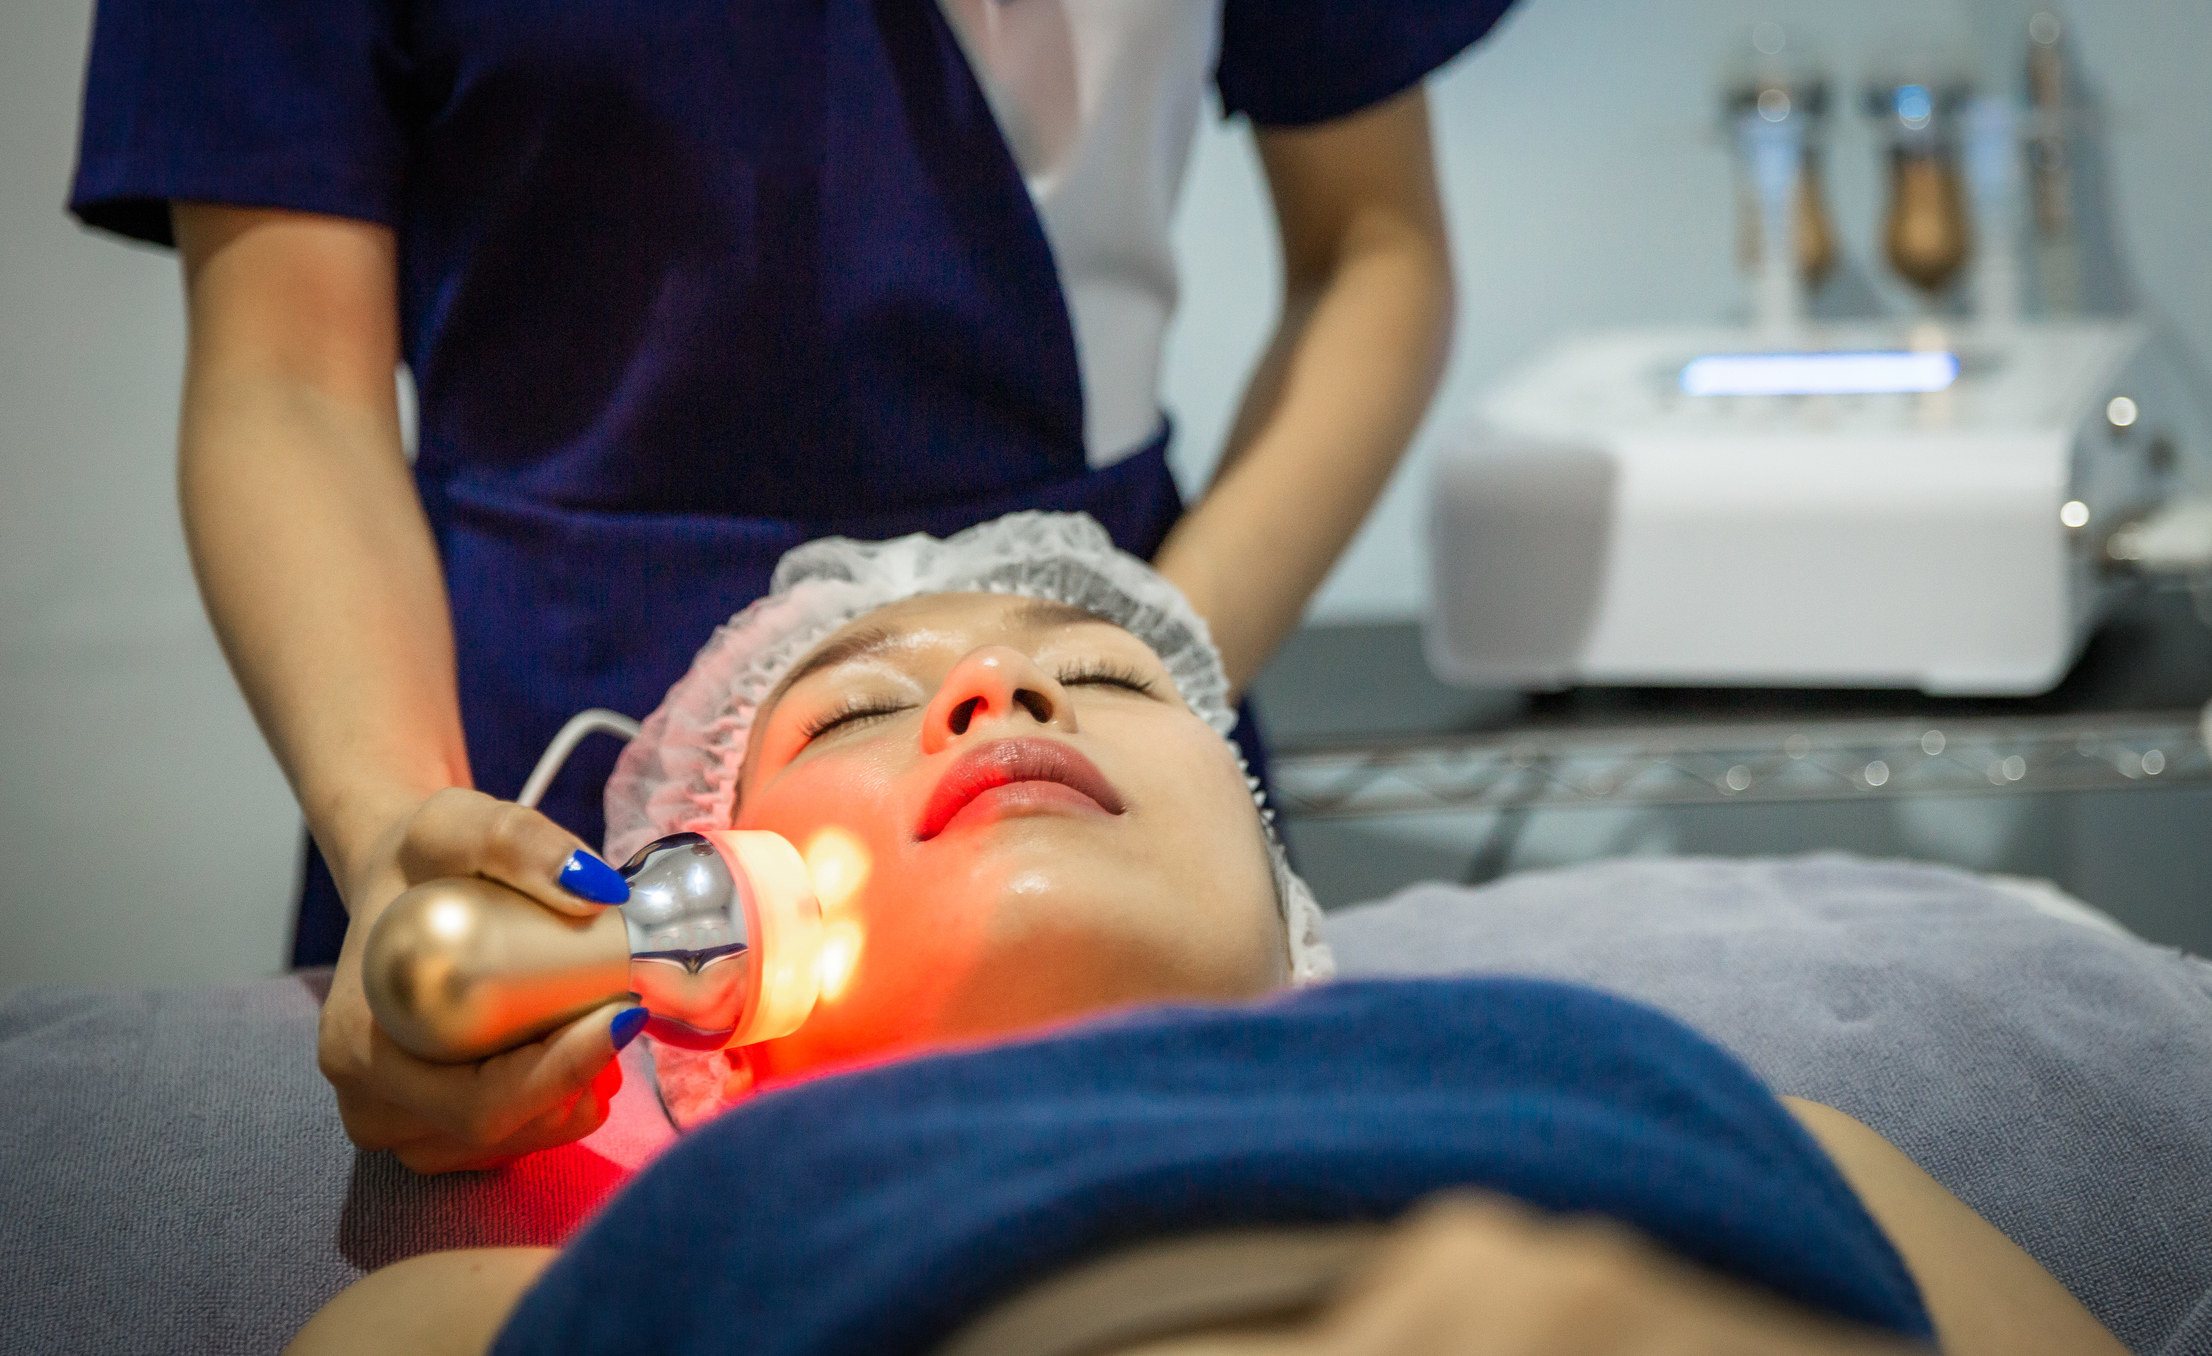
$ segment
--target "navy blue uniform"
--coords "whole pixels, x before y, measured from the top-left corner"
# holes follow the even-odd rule
[[[714,627],[759,594],[783,551],[821,534],[945,533],[1019,507],[1090,511],[1126,550],[1150,557],[1180,512],[1163,423],[1142,443],[1086,457],[1083,370],[1048,236],[986,94],[943,11],[929,0],[560,0],[100,0],[72,208],[87,224],[167,244],[172,201],[291,209],[381,222],[398,235],[402,345],[421,397],[417,480],[443,560],[456,630],[461,711],[477,786],[511,797],[559,723],[588,705],[649,712]],[[1309,123],[1352,112],[1408,87],[1487,30],[1506,0],[1443,3],[1228,0],[1218,13],[1217,84],[1226,107],[1265,123]],[[543,808],[590,843],[601,835],[600,792],[615,751],[603,742],[580,753]],[[314,862],[294,960],[334,959],[345,916]]]

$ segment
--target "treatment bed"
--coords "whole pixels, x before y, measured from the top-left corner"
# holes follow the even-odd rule
[[[1636,860],[1513,877],[1486,888],[1426,885],[1331,915],[1326,929],[1344,975],[1506,972],[1587,982],[1667,1009],[1731,1048],[1780,1091],[1829,1103],[1867,1122],[2033,1255],[2139,1356],[2212,1354],[2212,965],[2144,942],[2053,889],[1933,867],[1822,856],[1776,861]],[[119,993],[53,988],[21,990],[0,1003],[0,1344],[9,1352],[275,1352],[330,1295],[370,1269],[428,1250],[496,1244],[553,1244],[674,1135],[657,1104],[642,1042],[624,1054],[626,1082],[610,1122],[590,1139],[495,1172],[426,1178],[348,1144],[315,1063],[314,1030],[323,976],[312,973],[227,988]]]

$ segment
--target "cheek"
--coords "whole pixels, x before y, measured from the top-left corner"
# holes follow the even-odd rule
[[[885,879],[897,876],[899,810],[891,770],[875,759],[851,756],[818,758],[785,769],[743,797],[734,826],[741,829],[773,831],[789,841],[806,862],[823,909],[825,928],[824,989],[847,987],[859,952],[870,901],[882,891]]]
[[[815,831],[834,824],[857,830],[884,821],[893,783],[890,769],[870,758],[823,756],[787,767],[758,787],[746,791],[740,803],[734,828],[775,830],[800,845]]]
[[[1148,816],[1159,821],[1153,829],[1182,847],[1203,851],[1209,856],[1222,854],[1231,827],[1246,823],[1253,813],[1251,790],[1229,743],[1195,721],[1173,721],[1163,728],[1131,730],[1125,746],[1144,750],[1139,761]]]
[[[1147,836],[1161,871],[1175,883],[1177,898],[1202,897],[1214,903],[1204,919],[1186,914],[1216,945],[1273,947],[1281,928],[1272,870],[1248,784],[1229,745],[1209,729],[1179,722],[1173,730],[1152,733],[1144,746],[1153,751],[1145,770]]]
[[[735,827],[779,832],[805,857],[823,907],[822,997],[799,1042],[825,1056],[842,1055],[896,1040],[927,1021],[961,959],[973,950],[981,919],[968,905],[991,894],[941,853],[923,854],[910,831],[920,808],[902,794],[898,768],[886,761],[858,755],[825,755],[787,768],[743,799]]]

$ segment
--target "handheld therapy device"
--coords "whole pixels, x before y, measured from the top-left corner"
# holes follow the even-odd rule
[[[1440,678],[1472,685],[1545,688],[1587,683],[1901,687],[1954,695],[2043,692],[2062,679],[2125,577],[2111,539],[2180,491],[2180,450],[2200,432],[2181,361],[2139,323],[2078,321],[1912,332],[1880,326],[1811,328],[1780,344],[1749,331],[1660,329],[1593,334],[1567,341],[1495,386],[1437,460],[1427,653]]]
[[[820,996],[824,931],[821,905],[804,859],[790,841],[770,831],[721,830],[670,835],[649,843],[619,869],[631,889],[629,901],[585,920],[557,914],[517,891],[479,877],[432,880],[406,891],[378,918],[365,945],[363,977],[367,1000],[378,1025],[410,1053],[438,1062],[471,1062],[530,1041],[603,1004],[634,996],[649,1012],[645,1031],[664,1043],[707,1051],[790,1035],[806,1019]],[[635,724],[610,712],[587,712],[569,723],[541,760],[517,802],[533,806],[577,741],[594,730],[634,735]]]
[[[731,831],[674,834],[649,844],[620,869],[631,889],[630,901],[589,920],[563,917],[508,887],[478,878],[446,878],[416,886],[394,901],[372,928],[364,956],[364,987],[375,1020],[405,1050],[438,1062],[471,1062],[534,1039],[602,1004],[635,995],[649,1013],[645,1030],[663,1042],[696,1050],[745,1045],[792,1033],[811,1012],[817,997],[822,914],[800,856],[789,842],[773,832]]]

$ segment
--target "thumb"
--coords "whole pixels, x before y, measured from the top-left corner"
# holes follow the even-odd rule
[[[532,1119],[589,1091],[618,1054],[643,1028],[648,1014],[646,1009],[626,999],[593,1010],[537,1042],[488,1060],[480,1070],[490,1102],[509,1108],[519,1121]]]
[[[630,890],[620,872],[590,851],[574,835],[536,809],[493,799],[478,792],[448,789],[427,800],[411,821],[401,852],[410,879],[419,880],[438,875],[478,875],[528,895],[552,911],[581,919],[597,916],[607,906],[626,902]]]

